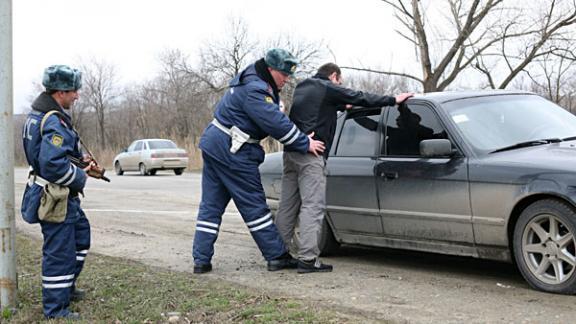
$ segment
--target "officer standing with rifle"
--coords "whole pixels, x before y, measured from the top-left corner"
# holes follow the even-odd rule
[[[82,193],[88,176],[108,180],[103,176],[103,172],[91,155],[82,155],[80,138],[74,129],[68,111],[79,97],[78,90],[82,87],[81,72],[64,65],[54,65],[45,69],[42,84],[46,89],[34,101],[23,130],[23,144],[27,161],[30,166],[29,180],[24,192],[21,211],[25,221],[29,223],[40,223],[43,236],[42,279],[43,311],[46,318],[79,319],[79,314],[69,310],[70,301],[82,300],[84,292],[76,288],[75,284],[82,269],[90,244],[90,225],[81,207],[78,195]]]

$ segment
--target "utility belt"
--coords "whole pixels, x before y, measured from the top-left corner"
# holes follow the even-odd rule
[[[45,179],[41,177],[36,174],[32,167],[29,168],[28,177],[28,186],[30,186],[30,187],[35,183],[38,185],[42,187],[45,187],[49,182]]]
[[[48,182],[47,180],[41,177],[30,167],[28,175],[28,184],[31,188],[34,183],[42,187],[42,191],[38,211],[38,217],[41,221],[53,223],[61,223],[65,220],[67,212],[67,205],[69,196],[73,197],[79,195],[76,193],[72,193],[68,187]]]
[[[258,144],[261,141],[254,139],[250,138],[249,134],[242,131],[242,130],[235,126],[228,128],[221,124],[217,119],[213,119],[212,124],[225,133],[231,137],[231,142],[230,153],[234,154],[241,148],[244,143]]]

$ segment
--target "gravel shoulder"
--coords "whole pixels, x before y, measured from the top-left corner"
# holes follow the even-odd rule
[[[513,265],[473,259],[386,249],[343,247],[337,256],[322,259],[335,267],[334,272],[299,275],[294,271],[267,272],[264,260],[232,203],[225,214],[213,261],[214,272],[202,276],[212,280],[224,280],[293,297],[308,299],[347,310],[352,313],[361,313],[376,321],[385,321],[419,323],[444,322],[541,322],[554,323],[571,322],[576,316],[575,297],[542,293],[530,289]],[[83,205],[92,225],[92,252],[134,260],[150,265],[188,272],[192,270],[191,252],[195,221],[200,195],[200,174],[188,172],[179,177],[160,172],[154,177],[142,177],[128,174],[121,177],[111,175],[111,184],[89,179]],[[17,211],[17,231],[40,238],[39,226],[24,223]],[[15,169],[17,210],[25,183],[25,169]]]

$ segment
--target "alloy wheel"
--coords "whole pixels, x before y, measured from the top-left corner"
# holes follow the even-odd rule
[[[543,214],[532,219],[524,229],[522,237],[522,244],[523,258],[531,273],[539,280],[545,283],[553,285],[560,284],[571,278],[576,268],[576,247],[574,235],[564,223],[558,218],[551,214]]]

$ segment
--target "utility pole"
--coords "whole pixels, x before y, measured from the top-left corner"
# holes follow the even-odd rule
[[[0,311],[16,309],[17,284],[16,267],[15,238],[16,234],[14,204],[14,153],[13,120],[13,81],[12,58],[12,0],[0,0]]]

